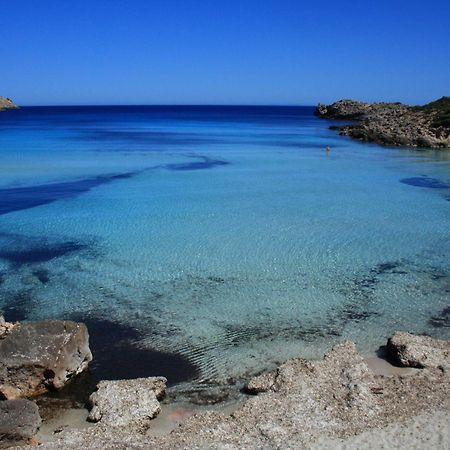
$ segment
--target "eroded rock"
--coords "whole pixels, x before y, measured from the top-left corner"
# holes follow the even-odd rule
[[[13,399],[38,395],[50,389],[58,389],[65,385],[71,378],[85,370],[92,359],[92,355],[89,348],[87,327],[83,324],[69,321],[48,320],[34,323],[22,323],[14,327],[10,333],[0,340],[0,395],[7,399]]]
[[[428,368],[437,368],[450,369],[450,341],[437,340],[427,336],[419,336],[404,332],[396,332],[388,341],[387,346],[387,350],[390,358],[398,364],[405,367]]]
[[[94,422],[102,421],[102,424],[114,427],[131,425],[140,428],[144,428],[148,427],[150,420],[154,418],[161,410],[158,400],[164,396],[167,379],[163,377],[150,377],[127,380],[101,381],[98,385],[98,390],[90,396],[90,402],[92,406],[88,419]]]
[[[39,429],[41,423],[41,419],[37,405],[34,402],[24,399],[12,400],[0,401],[0,442],[14,444],[25,441],[28,442],[35,436]]]

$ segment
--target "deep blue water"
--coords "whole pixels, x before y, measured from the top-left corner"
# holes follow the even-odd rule
[[[450,154],[445,151],[419,151],[362,144],[337,135],[328,129],[330,122],[313,117],[313,107],[101,107],[32,107],[0,113],[0,307],[11,321],[67,317],[89,323],[98,363],[107,374],[113,365],[104,355],[120,351],[124,368],[136,357],[141,361],[128,375],[167,374],[175,382],[189,377],[217,380],[248,375],[292,356],[318,357],[338,340],[353,339],[366,354],[375,351],[394,330],[400,329],[450,338],[450,201]],[[323,150],[330,145],[330,156]]]

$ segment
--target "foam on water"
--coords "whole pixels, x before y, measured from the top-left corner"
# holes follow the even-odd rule
[[[291,356],[318,357],[334,343],[344,339],[354,339],[364,353],[374,351],[396,329],[450,338],[450,238],[450,158],[448,152],[422,152],[365,145],[334,135],[326,121],[315,119],[310,108],[222,108],[94,107],[90,108],[30,108],[2,113],[0,120],[0,306],[10,319],[72,318],[89,321],[100,336],[109,333],[112,353],[121,339],[132,340],[133,349],[178,355],[186,377],[173,375],[175,382],[190,378],[215,380],[255,373]],[[108,352],[105,340],[94,338],[103,354]],[[136,331],[126,334],[113,331],[125,328]],[[158,371],[157,367],[145,365],[143,370]],[[326,144],[333,149],[328,157],[324,150]]]

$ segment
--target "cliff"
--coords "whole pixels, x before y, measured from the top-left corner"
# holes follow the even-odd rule
[[[16,109],[19,107],[13,103],[11,99],[4,97],[0,96],[0,111],[6,109]]]
[[[340,100],[330,105],[318,104],[315,113],[318,117],[336,120],[349,120],[353,123],[342,125],[333,126],[329,128],[339,130],[339,134],[348,136],[364,141],[393,146],[406,146],[430,148],[450,148],[450,97],[444,97],[440,99],[422,106],[411,106],[400,103],[365,103],[352,100]]]

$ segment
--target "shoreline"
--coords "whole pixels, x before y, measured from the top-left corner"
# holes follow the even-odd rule
[[[13,390],[14,378],[2,378],[0,388],[8,400],[1,403],[0,427],[8,427],[8,409],[18,404],[32,406],[36,419],[32,436],[23,448],[36,443],[43,450],[86,448],[92,450],[102,449],[195,448],[322,448],[330,444],[346,446],[348,442],[357,447],[362,442],[370,442],[370,436],[379,432],[386,439],[400,429],[407,433],[417,420],[428,423],[437,415],[450,416],[450,342],[396,331],[385,346],[377,351],[377,356],[359,354],[355,344],[349,341],[338,343],[319,360],[290,359],[275,368],[248,379],[242,389],[235,384],[226,386],[229,390],[238,389],[237,396],[224,396],[230,401],[215,401],[205,405],[196,405],[177,395],[177,383],[166,390],[167,378],[155,377],[99,382],[95,392],[90,394],[92,387],[80,373],[88,367],[84,363],[74,373],[77,378],[68,377],[62,389],[27,400],[15,400],[24,396],[21,386],[22,380],[17,365],[12,367],[19,377]],[[58,355],[63,354],[70,358],[71,351],[81,361],[78,348],[84,348],[88,358],[91,352],[86,346],[88,329],[81,323],[57,321],[13,324],[1,321],[0,346],[3,368],[8,362],[12,350],[15,355],[26,340],[38,341],[37,346],[56,338],[59,345],[50,345],[57,360],[49,359],[50,367],[62,364]],[[19,418],[6,435],[16,436],[29,426],[26,415]],[[441,429],[442,440],[450,440],[450,429]],[[26,384],[28,391],[36,380],[27,377]],[[42,366],[32,358],[27,364]],[[35,384],[35,396],[42,388]],[[80,347],[72,347],[74,337]],[[90,412],[86,407],[86,396],[90,405]],[[414,442],[424,437],[419,433]],[[56,370],[52,376],[61,378]],[[66,337],[61,341],[61,329]],[[29,357],[20,353],[21,360]],[[43,376],[48,377],[50,372],[44,371]],[[16,438],[10,445],[19,443]],[[69,358],[68,367],[73,364]],[[41,376],[39,371],[33,377]]]
[[[101,423],[81,429],[66,429],[58,434],[55,441],[44,444],[40,447],[47,450],[61,448],[137,448],[249,448],[326,448],[330,443],[353,448],[371,448],[369,437],[378,436],[380,443],[397,438],[396,433],[410,434],[417,422],[430,426],[437,415],[447,418],[450,414],[450,401],[444,393],[449,391],[450,381],[448,370],[433,366],[422,368],[397,368],[378,358],[364,359],[357,352],[354,344],[347,342],[336,346],[320,360],[310,361],[298,359],[288,360],[273,372],[265,373],[249,381],[248,385],[257,386],[258,394],[251,396],[227,410],[213,408],[187,409],[180,408],[175,405],[162,403],[162,416],[149,424],[148,428],[138,430],[132,426],[122,427],[104,427]],[[413,436],[400,441],[399,448],[407,448],[411,443],[424,438],[423,433],[416,430]],[[444,441],[449,439],[450,429],[439,429]],[[420,343],[423,338],[413,336],[412,340]]]

